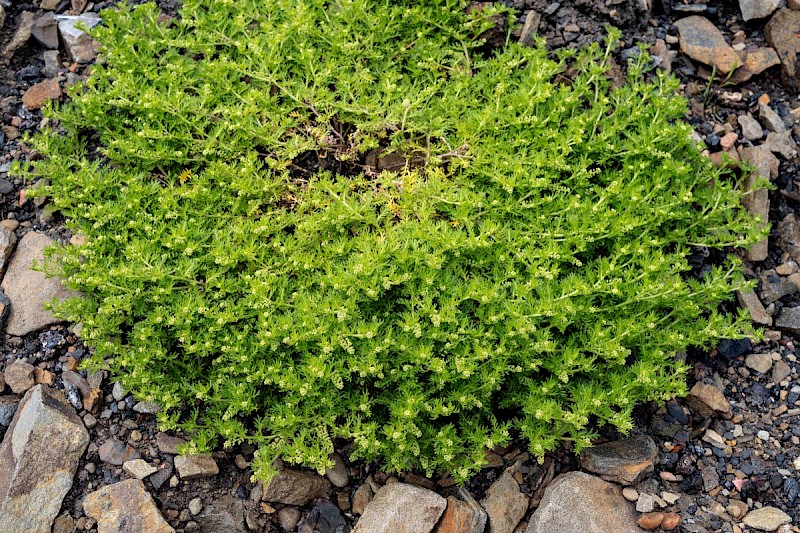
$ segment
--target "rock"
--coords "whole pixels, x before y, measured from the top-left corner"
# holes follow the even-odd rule
[[[10,311],[11,302],[0,288],[0,332],[2,334],[5,329],[6,324]],[[5,386],[4,381],[1,385]],[[2,391],[1,387],[0,391]]]
[[[742,130],[743,136],[749,140],[753,141],[761,139],[763,136],[763,130],[761,125],[758,121],[748,114],[743,114],[738,117],[738,122]]]
[[[4,373],[4,378],[6,383],[15,394],[22,394],[35,385],[34,370],[33,366],[17,358],[12,364],[7,367]]]
[[[40,5],[41,9],[46,10],[52,11],[57,9],[59,4],[61,0],[42,0]]]
[[[374,496],[372,489],[368,483],[364,483],[354,492],[351,504],[351,510],[353,514],[361,515]]]
[[[717,448],[721,449],[725,449],[726,444],[722,437],[715,431],[709,428],[706,431],[702,439],[704,442],[708,443]]]
[[[761,508],[750,511],[743,519],[744,524],[758,531],[767,531],[771,532],[783,525],[791,522],[791,517],[779,509],[770,506],[766,506]]]
[[[59,54],[58,50],[48,50],[43,52],[44,68],[43,72],[45,77],[52,78],[57,76],[61,67]]]
[[[44,309],[44,303],[56,298],[61,299],[77,295],[64,289],[57,278],[47,278],[45,273],[31,270],[34,261],[44,262],[44,249],[52,243],[52,239],[41,233],[31,231],[20,240],[4,278],[0,286],[11,301],[11,309],[5,333],[15,336],[23,336],[34,331],[60,322],[50,311]]]
[[[541,14],[534,9],[530,9],[527,14],[519,39],[520,44],[527,46],[533,46],[535,43],[535,36],[537,35],[539,26],[542,18]]]
[[[349,476],[346,465],[341,457],[338,453],[333,453],[331,457],[335,464],[333,468],[329,469],[326,469],[325,475],[334,486],[341,488],[346,487],[349,482]]]
[[[0,446],[0,532],[49,533],[65,496],[72,486],[74,476],[80,459],[89,442],[89,436],[80,419],[64,399],[60,392],[39,384],[27,392],[21,402]]]
[[[73,16],[61,15],[57,16],[59,30],[66,49],[73,61],[82,64],[88,63],[95,59],[96,52],[92,38],[86,33],[76,27],[80,24],[90,29],[101,22],[101,18],[96,13],[90,12],[77,16]]]
[[[123,463],[123,471],[128,475],[137,479],[143,479],[158,471],[158,468],[153,466],[141,459],[134,459]]]
[[[714,66],[720,74],[727,74],[742,64],[741,60],[733,49],[729,46],[716,26],[707,19],[700,16],[690,16],[674,22],[679,31],[681,51],[693,59],[707,65]]]
[[[745,291],[736,291],[737,298],[741,306],[747,309],[753,321],[758,324],[770,326],[772,325],[772,318],[766,311],[763,305],[752,289]]]
[[[749,509],[748,504],[739,500],[731,499],[728,506],[726,510],[732,517],[738,520],[742,517],[747,513]]]
[[[775,383],[779,383],[783,381],[790,376],[792,371],[788,364],[782,360],[778,360],[780,361],[775,362],[772,368],[772,381]]]
[[[6,19],[6,15],[4,6],[0,3],[0,30],[3,27]]]
[[[108,485],[86,496],[83,503],[83,508],[87,515],[98,520],[98,533],[174,533],[174,529],[164,520],[150,495],[145,489],[144,484],[139,480],[127,480]]]
[[[19,15],[17,28],[11,39],[3,52],[3,56],[7,58],[11,58],[17,50],[23,47],[27,42],[31,35],[31,31],[34,21],[34,14],[28,11],[24,11]]]
[[[7,267],[17,242],[16,234],[10,229],[4,226],[0,226],[0,278]]]
[[[156,436],[156,445],[161,452],[174,455],[178,453],[178,447],[186,443],[186,440],[160,432]]]
[[[641,435],[595,446],[583,451],[580,456],[580,463],[583,468],[598,475],[608,481],[613,481],[625,485],[629,485],[637,482],[647,473],[652,472],[658,454],[657,447],[650,437]]]
[[[775,280],[775,276],[769,275],[760,276],[761,278],[763,289],[761,296],[762,302],[768,305],[786,296],[793,294],[797,292],[797,286],[790,280],[782,277]]]
[[[300,524],[298,528],[298,533],[349,533],[350,529],[339,508],[331,503],[323,499],[318,499],[311,510]]]
[[[57,517],[53,524],[52,533],[73,533],[75,530],[75,526],[73,518],[69,515],[63,515],[58,517]]]
[[[155,414],[159,412],[161,408],[159,404],[154,402],[139,401],[132,407],[135,412],[146,414]]]
[[[177,456],[174,461],[175,467],[181,480],[188,480],[215,476],[220,472],[217,464],[210,454],[197,454],[191,455]]]
[[[203,508],[202,501],[198,496],[189,501],[188,509],[193,516],[199,514]]]
[[[106,463],[118,466],[123,465],[125,462],[140,459],[140,454],[136,449],[125,443],[115,438],[111,438],[104,443],[99,448],[98,453],[101,460]]]
[[[688,405],[698,414],[703,417],[721,416],[726,419],[732,418],[732,409],[724,395],[716,386],[700,382],[694,385],[686,399]]]
[[[625,499],[632,502],[636,502],[639,498],[639,494],[637,490],[629,486],[627,486],[622,489],[622,494]]]
[[[331,483],[326,479],[310,472],[285,469],[278,472],[264,489],[262,500],[271,503],[276,502],[288,505],[305,506],[314,499],[327,497],[331,490]]]
[[[353,533],[430,533],[445,510],[447,501],[436,493],[409,484],[397,482],[388,484],[382,487],[366,508],[363,514],[353,529]]]
[[[782,0],[739,0],[739,5],[742,15],[743,21],[749,21],[755,19],[765,18],[769,16],[782,5]]]
[[[7,428],[11,423],[18,406],[20,400],[19,397],[11,395],[0,396],[0,428]]]
[[[787,131],[782,133],[772,132],[768,133],[767,138],[764,144],[766,146],[773,152],[780,155],[789,161],[797,155],[797,143],[792,139],[791,132]]]
[[[45,14],[37,19],[33,24],[31,30],[31,35],[47,48],[50,49],[57,49],[59,45],[58,32],[58,28],[54,14],[51,12]]]
[[[487,521],[487,515],[483,508],[479,505],[465,489],[462,488],[457,491],[458,497],[452,496],[447,497],[447,507],[433,533],[483,533],[485,529]]]
[[[652,495],[646,493],[642,493],[639,497],[636,503],[636,511],[642,513],[649,513],[653,511],[655,506],[655,501]]]
[[[278,520],[284,531],[293,531],[299,522],[301,517],[301,513],[299,509],[295,507],[290,506],[288,507],[284,507],[278,510]]]
[[[203,509],[194,519],[200,526],[200,531],[207,532],[246,533],[245,518],[245,509],[243,501],[230,495],[224,495],[205,506]]]
[[[738,52],[743,61],[743,65],[734,72],[730,79],[731,83],[742,83],[759,74],[765,70],[773,66],[780,65],[780,59],[774,49],[767,47],[759,48]]]
[[[787,131],[787,129],[780,116],[768,105],[760,104],[759,107],[759,112],[762,123],[766,125],[768,129],[774,132],[781,133]]]
[[[512,533],[524,516],[529,504],[529,498],[521,492],[518,483],[509,471],[505,471],[490,487],[485,498],[480,502],[488,516],[488,533]]]
[[[775,50],[782,64],[784,80],[796,89],[800,72],[800,64],[797,60],[797,55],[800,50],[800,42],[795,36],[800,33],[800,12],[784,8],[776,12],[764,28],[764,34],[767,41]]]
[[[764,228],[768,223],[769,207],[770,203],[767,189],[756,189],[759,179],[769,180],[772,173],[772,167],[777,165],[777,161],[768,148],[762,146],[745,148],[742,152],[742,157],[756,168],[744,181],[743,188],[749,192],[742,198],[742,203],[752,217],[760,217],[759,227]],[[768,250],[768,237],[752,245],[746,253],[746,258],[751,261],[761,261],[767,258]]]
[[[745,360],[745,365],[751,369],[762,374],[766,374],[772,367],[772,360],[770,354],[749,354]]]
[[[127,391],[122,386],[121,382],[118,381],[113,384],[112,395],[115,401],[120,401],[124,400],[125,396],[127,395]],[[157,434],[157,439],[162,435],[166,435],[162,433]],[[161,451],[164,452],[163,448]]]
[[[558,476],[545,490],[540,505],[531,517],[526,533],[585,533],[592,532],[615,533],[641,533],[641,529],[636,524],[636,514],[631,504],[622,497],[620,488],[597,477],[581,472],[574,471]]]

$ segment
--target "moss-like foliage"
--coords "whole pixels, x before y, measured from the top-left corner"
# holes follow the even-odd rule
[[[529,49],[510,42],[502,50],[486,52],[481,39],[497,10],[469,11],[461,0],[185,0],[179,21],[164,22],[153,5],[103,12],[105,26],[95,30],[103,58],[85,85],[72,90],[72,103],[49,113],[63,133],[44,132],[32,142],[44,157],[29,171],[49,179],[48,193],[86,244],[60,251],[60,265],[71,286],[85,294],[60,310],[84,325],[83,336],[94,349],[94,365],[107,367],[141,398],[160,402],[162,426],[190,431],[193,452],[249,441],[258,447],[255,475],[268,478],[273,457],[321,469],[327,466],[335,437],[352,440],[353,456],[379,460],[390,470],[450,471],[463,481],[484,462],[484,451],[521,434],[538,457],[568,438],[578,450],[589,445],[600,424],[629,430],[635,403],[684,393],[684,366],[673,358],[676,351],[741,334],[744,318],[722,316],[716,309],[743,282],[733,261],[696,280],[687,275],[689,247],[744,246],[761,236],[741,208],[735,177],[720,174],[691,144],[683,100],[673,95],[678,83],[658,72],[645,81],[646,56],[629,65],[627,83],[614,89],[607,75],[610,50],[594,45],[572,58],[550,61],[542,45]]]

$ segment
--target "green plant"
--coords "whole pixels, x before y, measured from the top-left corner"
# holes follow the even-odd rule
[[[102,58],[85,85],[71,89],[72,103],[48,112],[64,133],[44,132],[31,141],[42,157],[27,174],[49,178],[45,192],[66,216],[73,231],[87,236],[85,245],[58,250],[58,269],[83,296],[59,308],[65,317],[82,321],[95,367],[107,367],[140,398],[161,403],[160,424],[192,433],[191,452],[248,441],[258,446],[255,476],[269,478],[273,457],[321,469],[329,465],[334,437],[353,441],[353,456],[381,460],[388,469],[448,470],[463,481],[484,463],[484,452],[520,433],[538,458],[566,438],[579,450],[590,445],[598,425],[611,424],[627,432],[635,403],[684,393],[684,365],[674,359],[675,351],[741,335],[745,316],[725,317],[716,308],[744,283],[733,259],[698,280],[687,275],[690,246],[744,246],[763,236],[740,207],[736,178],[717,170],[690,144],[690,128],[680,120],[686,101],[673,95],[678,82],[658,72],[645,82],[646,53],[630,64],[627,85],[611,88],[606,63],[619,34],[611,30],[606,50],[595,44],[574,56],[550,61],[541,42],[531,49],[510,42],[501,51],[485,52],[480,37],[498,10],[467,12],[464,1],[304,0],[186,0],[179,20],[165,24],[153,4],[104,12],[105,26],[92,31],[102,45]],[[569,84],[557,81],[569,61],[577,71]]]

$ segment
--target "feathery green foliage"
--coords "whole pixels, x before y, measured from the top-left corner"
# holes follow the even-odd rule
[[[686,276],[689,246],[744,246],[762,236],[741,208],[735,176],[721,174],[692,145],[676,80],[656,72],[645,82],[646,55],[629,65],[626,86],[614,89],[606,76],[611,46],[590,46],[573,57],[550,61],[541,42],[533,49],[513,43],[487,55],[480,39],[498,10],[468,12],[463,0],[404,1],[370,0],[185,0],[179,21],[162,22],[154,4],[103,12],[105,26],[94,29],[104,58],[84,86],[71,90],[72,103],[50,112],[63,133],[44,132],[31,142],[44,157],[28,170],[51,181],[45,191],[87,243],[59,250],[59,264],[71,287],[86,295],[60,308],[65,317],[84,322],[83,336],[94,348],[93,365],[107,367],[141,398],[161,403],[161,425],[191,432],[193,452],[250,441],[258,447],[255,475],[269,478],[273,458],[324,469],[336,438],[352,439],[354,456],[381,460],[389,470],[449,471],[464,481],[484,463],[484,452],[521,433],[538,457],[568,438],[578,450],[589,445],[599,424],[629,430],[635,403],[684,393],[684,366],[673,358],[676,351],[740,335],[745,317],[723,317],[716,308],[744,283],[733,260],[697,281]],[[563,77],[568,60],[577,69],[568,84]]]

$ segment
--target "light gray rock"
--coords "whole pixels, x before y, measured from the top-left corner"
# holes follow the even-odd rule
[[[732,409],[724,395],[716,386],[700,382],[694,385],[686,399],[687,402],[692,409],[701,416],[705,417],[720,416],[729,420],[732,416]]]
[[[4,379],[13,392],[17,394],[22,394],[35,385],[34,367],[28,363],[19,359],[15,359],[6,369],[4,373]]]
[[[653,511],[655,506],[655,501],[652,495],[645,493],[641,493],[636,503],[636,511],[643,513],[648,513]]]
[[[580,456],[581,467],[598,475],[605,480],[612,481],[625,485],[630,485],[637,482],[647,473],[652,472],[658,452],[657,447],[651,438],[644,435],[640,435],[603,444],[584,450]]]
[[[759,104],[759,113],[762,123],[766,125],[768,129],[774,132],[781,133],[787,131],[787,129],[780,116],[770,106],[763,104]]]
[[[198,496],[189,501],[188,509],[192,515],[197,515],[202,511],[203,507],[202,501]]]
[[[140,401],[133,406],[133,410],[140,413],[147,414],[155,414],[159,412],[161,408],[159,404],[152,402]]]
[[[5,332],[15,336],[22,336],[37,330],[60,322],[50,311],[44,309],[44,304],[54,299],[61,299],[77,295],[66,290],[57,278],[49,278],[42,272],[31,270],[34,261],[41,263],[44,259],[44,249],[53,242],[48,236],[37,232],[29,232],[19,242],[0,286],[11,301],[11,310]]]
[[[500,478],[491,485],[486,496],[481,503],[488,516],[488,533],[513,533],[528,509],[529,498],[521,493],[519,485],[510,472],[504,471]]]
[[[764,374],[770,371],[772,367],[772,360],[770,354],[748,354],[745,360],[745,365],[752,370]]]
[[[546,488],[541,503],[531,518],[526,533],[587,533],[591,532],[614,533],[645,533],[636,523],[637,517],[632,504],[623,498],[620,488],[597,477],[581,472],[571,472],[559,476]]]
[[[737,291],[737,298],[741,306],[747,309],[754,323],[768,326],[772,325],[772,318],[766,311],[763,305],[753,290],[750,289],[746,291]]]
[[[152,498],[140,480],[125,480],[102,488],[86,496],[83,503],[85,513],[98,521],[98,533],[174,533],[174,529],[166,522],[159,512]]]
[[[3,226],[0,226],[0,278],[1,278],[7,267],[17,242],[16,234],[11,230]]]
[[[782,5],[783,0],[739,0],[739,4],[743,20],[748,21],[755,19],[765,18],[769,16]]]
[[[331,484],[327,479],[310,472],[285,469],[279,471],[264,488],[262,500],[268,502],[290,505],[303,506],[317,498],[327,497],[331,490]]]
[[[767,506],[750,511],[743,519],[744,524],[758,531],[767,531],[771,532],[777,530],[779,527],[792,521],[791,517],[777,508]]]
[[[356,524],[352,533],[430,533],[433,529],[447,506],[447,501],[439,495],[431,491],[412,485],[398,482],[388,484],[382,487],[368,505],[360,519]]]
[[[175,456],[174,464],[180,478],[184,480],[196,479],[200,478],[211,477],[219,473],[218,466],[210,454],[198,454],[196,455]]]
[[[748,175],[742,187],[749,192],[742,198],[742,204],[753,218],[760,217],[759,227],[764,228],[768,223],[769,208],[770,203],[767,189],[756,189],[757,182],[761,179],[769,180],[775,167],[777,173],[778,161],[768,148],[763,146],[745,148],[742,152],[742,157],[756,168]],[[751,261],[761,261],[767,258],[768,250],[768,236],[753,245],[746,251],[746,258]]]
[[[123,470],[127,475],[140,480],[149,476],[158,471],[158,468],[153,466],[141,459],[134,459],[123,463]]]
[[[59,15],[55,17],[58,22],[58,28],[67,51],[73,61],[83,64],[88,63],[95,59],[96,55],[93,40],[87,33],[77,27],[80,23],[90,29],[101,22],[101,18],[95,13],[90,12],[77,16]]]
[[[127,395],[127,391],[123,387],[120,381],[114,383],[112,390],[112,395],[115,401],[122,401],[125,397]]]
[[[738,122],[742,130],[742,134],[749,140],[753,141],[761,139],[763,136],[763,128],[759,122],[748,114],[743,114],[738,117]]]
[[[775,325],[777,328],[785,330],[795,334],[800,334],[800,307],[783,307],[775,321]]]
[[[780,361],[775,362],[772,368],[772,381],[775,383],[779,383],[784,380],[791,375],[792,370],[787,363],[782,360],[778,360]]]
[[[768,133],[764,146],[767,146],[772,152],[780,155],[786,159],[790,160],[797,156],[797,145],[792,137],[791,132],[787,131],[782,133],[774,132]]]
[[[80,419],[58,391],[42,385],[37,385],[28,391],[23,398],[0,446],[0,532],[50,533],[52,524],[59,511],[64,497],[71,488],[78,462],[89,442],[89,436]]]

